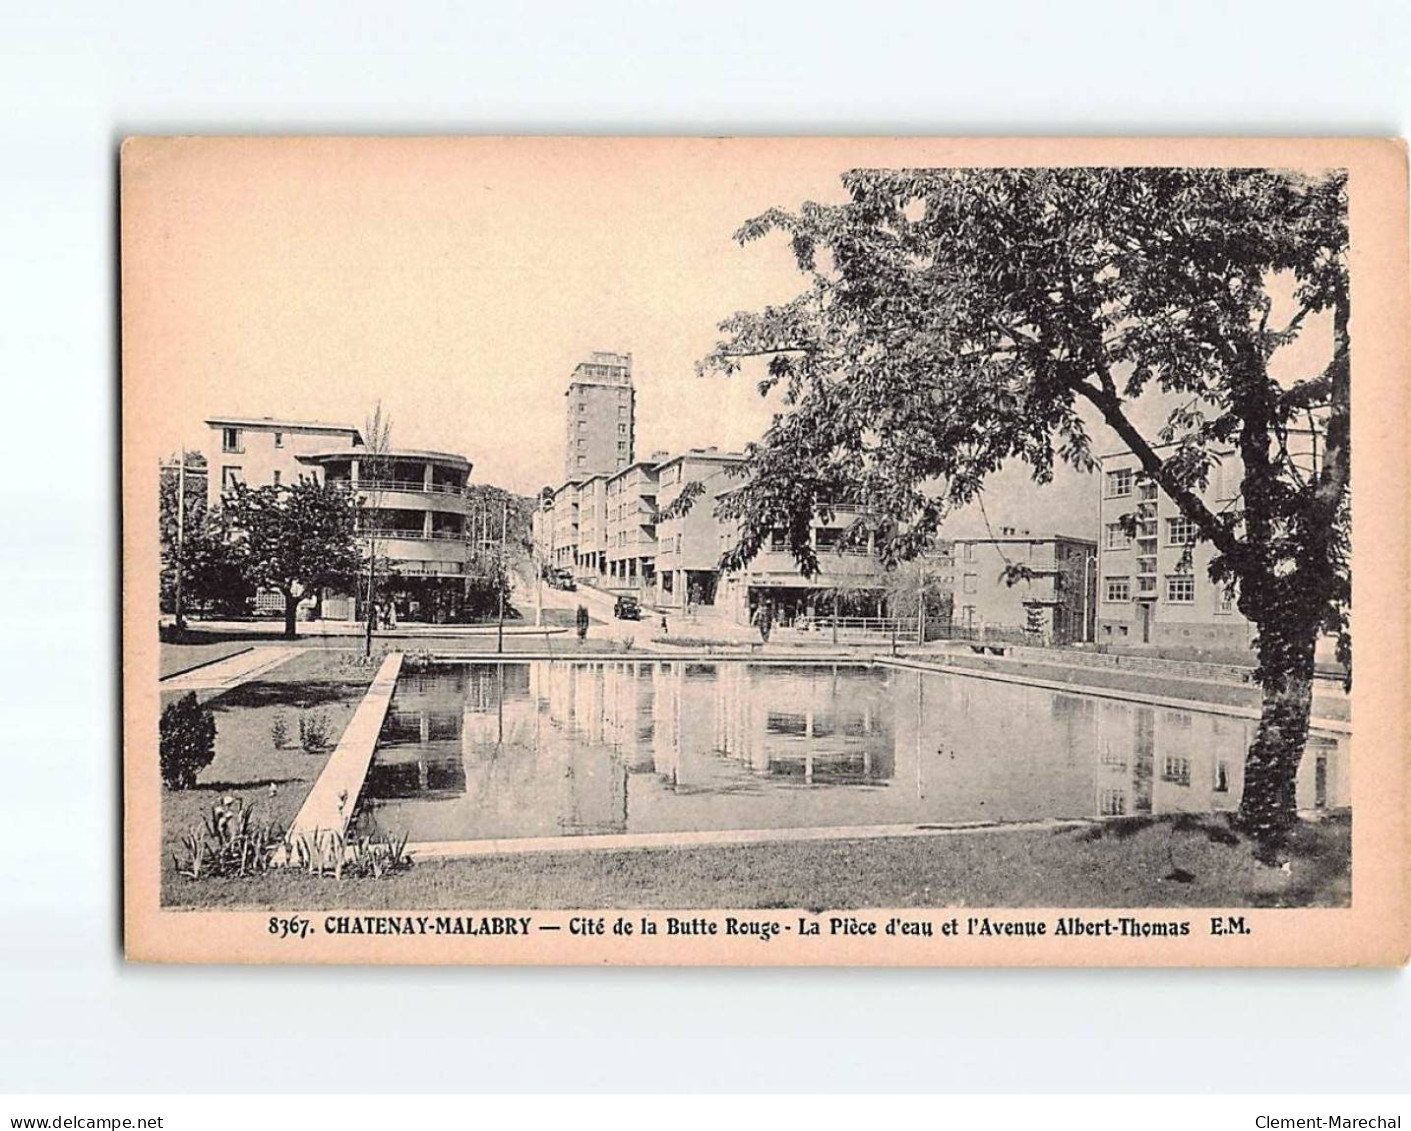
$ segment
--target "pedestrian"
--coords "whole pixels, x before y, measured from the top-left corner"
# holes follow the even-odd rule
[[[763,643],[768,644],[773,622],[772,606],[766,601],[760,604],[756,611],[755,620]]]
[[[387,607],[386,622],[388,629],[396,630],[398,623],[395,603],[389,601]]]
[[[576,613],[576,627],[578,640],[581,645],[584,641],[588,632],[589,622],[589,614],[585,605],[579,603]]]

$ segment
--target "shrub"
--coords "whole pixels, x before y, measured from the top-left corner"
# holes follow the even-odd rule
[[[327,712],[315,711],[300,717],[300,745],[307,752],[314,753],[326,750],[331,746],[331,726]]]
[[[159,731],[160,738],[159,753],[161,775],[168,788],[175,790],[191,789],[196,783],[197,774],[213,761],[216,726],[212,712],[199,704],[193,691],[165,707],[160,718]]]
[[[227,796],[215,802],[199,826],[195,826],[182,839],[186,859],[173,855],[173,862],[178,873],[194,880],[217,876],[246,876],[266,871],[273,866],[276,854],[287,845],[284,830],[275,823],[254,821],[254,806],[246,807],[239,798]]]
[[[327,876],[340,880],[346,876],[378,879],[411,868],[412,861],[406,850],[408,834],[397,835],[381,831],[368,835],[350,837],[335,830],[317,830],[289,842],[289,865],[310,875]]]
[[[289,737],[287,720],[284,714],[281,712],[276,714],[271,724],[270,732],[272,740],[276,749],[281,750],[286,747]]]
[[[282,864],[307,874],[338,879],[347,877],[379,879],[409,869],[413,862],[407,851],[408,837],[379,831],[351,838],[334,830],[320,830],[293,838],[276,822],[256,820],[254,806],[245,806],[239,797],[227,796],[214,803],[209,813],[181,839],[185,856],[174,853],[171,860],[179,874],[195,881],[215,877],[247,877],[264,873]]]

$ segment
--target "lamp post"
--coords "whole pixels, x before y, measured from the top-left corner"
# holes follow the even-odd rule
[[[1095,561],[1095,556],[1084,553],[1083,586],[1081,609],[1082,613],[1082,623],[1081,634],[1083,642],[1091,642],[1089,631],[1089,572]]]
[[[502,500],[502,524],[497,556],[497,573],[496,584],[498,596],[498,617],[496,651],[502,654],[505,614],[505,589],[507,582],[505,567],[505,552],[508,512],[508,492]]]
[[[185,625],[183,603],[184,539],[185,517],[185,479],[187,451],[183,445],[180,454],[180,461],[178,469],[177,498],[177,545],[174,596],[175,618],[175,626],[178,631],[184,631]]]

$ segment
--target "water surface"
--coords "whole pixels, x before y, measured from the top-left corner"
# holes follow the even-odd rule
[[[1253,722],[948,674],[856,665],[636,660],[448,665],[400,677],[361,799],[362,818],[411,835],[413,841],[746,829],[999,821],[1221,811],[1236,809]],[[1346,740],[1313,736],[1298,773],[1298,805],[1310,809],[1347,805]]]

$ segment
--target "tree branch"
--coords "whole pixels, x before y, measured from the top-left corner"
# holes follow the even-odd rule
[[[1107,389],[1097,390],[1083,381],[1070,383],[1071,388],[1094,404],[1102,414],[1106,422],[1116,431],[1139,461],[1144,472],[1157,483],[1177,505],[1183,514],[1195,523],[1202,536],[1238,566],[1243,546],[1224,522],[1206,506],[1199,496],[1179,482],[1169,471],[1160,457],[1123,412],[1120,399]]]

